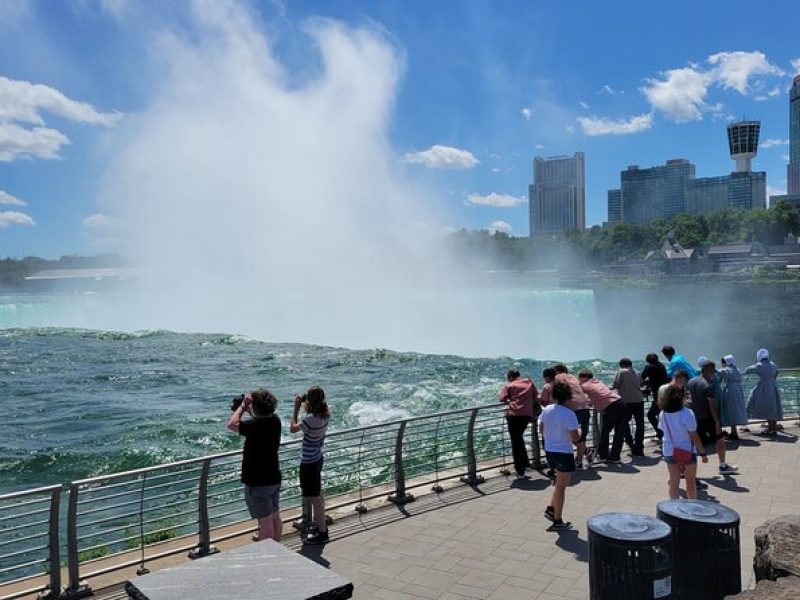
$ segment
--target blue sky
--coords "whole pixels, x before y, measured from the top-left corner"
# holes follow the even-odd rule
[[[619,171],[632,163],[647,167],[681,156],[696,164],[699,177],[729,173],[734,165],[727,155],[725,123],[743,116],[762,120],[762,146],[753,168],[766,171],[771,192],[785,190],[788,125],[788,89],[800,66],[800,44],[796,43],[800,4],[790,0],[777,1],[757,10],[752,2],[699,3],[679,0],[663,6],[639,2],[440,1],[350,2],[332,0],[327,2],[233,2],[224,17],[226,26],[245,18],[264,38],[288,88],[310,86],[326,67],[309,36],[309,25],[330,18],[353,35],[368,30],[394,57],[399,69],[383,127],[392,169],[430,197],[440,228],[502,228],[516,235],[528,235],[527,193],[533,157],[586,152],[587,224],[599,224],[606,219],[606,190],[618,185]],[[197,16],[226,3],[107,0],[4,0],[0,12],[0,256],[91,254],[119,249],[125,219],[107,196],[113,163],[123,157],[124,139],[135,134],[140,114],[155,110],[180,59],[172,36],[204,46],[207,33]],[[213,97],[212,88],[197,92]]]

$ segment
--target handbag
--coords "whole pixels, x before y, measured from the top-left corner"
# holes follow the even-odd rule
[[[691,451],[676,447],[674,444],[674,439],[667,419],[665,417],[664,422],[667,427],[668,434],[673,445],[673,451],[672,458],[678,465],[684,466],[690,463],[694,457],[694,453]]]

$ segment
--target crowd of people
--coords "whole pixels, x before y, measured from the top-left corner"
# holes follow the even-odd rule
[[[279,460],[279,450],[281,439],[281,422],[276,413],[277,399],[270,391],[262,388],[245,394],[242,402],[233,412],[226,427],[245,438],[241,471],[245,500],[251,517],[258,521],[258,540],[273,539],[280,542],[282,534],[282,522],[280,514],[280,492],[282,477]],[[314,386],[303,395],[296,395],[290,428],[291,433],[303,432],[299,478],[304,507],[303,514],[294,524],[304,535],[303,542],[307,544],[322,544],[328,541],[327,521],[321,485],[321,476],[324,463],[323,448],[330,415],[323,388]],[[243,419],[244,414],[249,414],[250,418]]]
[[[698,459],[708,462],[707,450],[711,448],[717,457],[719,474],[726,476],[737,474],[738,468],[727,461],[726,439],[738,440],[738,427],[747,426],[749,418],[767,422],[766,435],[776,435],[782,418],[782,405],[776,380],[778,371],[765,348],[757,350],[756,363],[746,368],[744,375],[754,374],[759,378],[745,403],[743,376],[733,355],[722,357],[719,367],[705,356],[699,357],[695,367],[670,345],[661,348],[667,364],[663,364],[655,353],[647,354],[640,374],[630,358],[622,358],[612,383],[607,385],[586,368],[574,376],[564,364],[543,369],[543,384],[540,391],[531,378],[523,377],[517,369],[508,370],[506,383],[499,392],[499,400],[507,405],[507,421],[516,478],[527,478],[526,472],[531,466],[523,437],[528,426],[537,416],[550,475],[554,478],[552,497],[544,513],[552,532],[572,526],[563,519],[565,492],[576,469],[590,468],[600,461],[613,466],[621,464],[622,445],[627,445],[633,457],[644,456],[645,414],[655,431],[657,445],[669,472],[668,493],[671,500],[679,497],[680,479],[686,479],[686,498],[697,498],[696,472]],[[598,416],[601,429],[592,449],[586,445],[592,408]],[[653,398],[646,414],[645,404],[648,397]]]

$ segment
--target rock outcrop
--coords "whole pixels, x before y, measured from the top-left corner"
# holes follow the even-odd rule
[[[754,570],[756,581],[769,580],[775,580],[782,577],[793,576],[800,577],[800,515],[785,515],[768,521],[756,528],[754,533],[756,548],[754,559]]]
[[[775,581],[765,580],[761,580],[753,590],[749,590],[733,596],[726,596],[726,599],[737,600],[798,600],[800,597],[800,577],[789,576],[780,578]]]

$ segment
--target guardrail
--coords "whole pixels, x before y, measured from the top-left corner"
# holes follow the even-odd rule
[[[15,583],[15,591],[0,600],[11,600],[40,591],[56,598],[61,592],[59,532],[66,530],[65,550],[68,581],[63,597],[78,598],[92,594],[86,580],[117,570],[135,566],[144,574],[148,562],[186,552],[192,559],[215,552],[214,544],[254,530],[243,500],[240,479],[241,450],[75,481],[69,485],[69,500],[65,517],[66,527],[59,523],[61,487],[57,485],[0,496],[0,589]],[[503,405],[489,404],[328,433],[325,445],[324,493],[329,510],[351,507],[360,512],[366,510],[366,503],[383,497],[400,505],[414,500],[413,490],[426,486],[441,492],[441,481],[457,479],[473,486],[483,481],[482,472],[496,467],[506,474],[509,451]],[[282,442],[279,452],[283,475],[280,506],[292,515],[302,504],[298,478],[301,439]],[[788,415],[799,413],[800,378],[779,380]],[[539,468],[542,454],[535,421],[530,429],[530,447],[535,466]],[[48,581],[30,589],[20,589],[26,581],[40,581],[46,573]],[[589,441],[597,438],[597,417],[593,418]]]
[[[0,531],[2,535],[0,542],[0,560],[4,566],[0,570],[0,577],[9,576],[13,579],[25,580],[13,574],[23,574],[32,569],[37,569],[41,573],[50,575],[47,584],[21,590],[12,598],[44,591],[48,597],[57,597],[61,591],[61,570],[59,540],[59,512],[61,492],[60,484],[7,494],[0,496]]]

